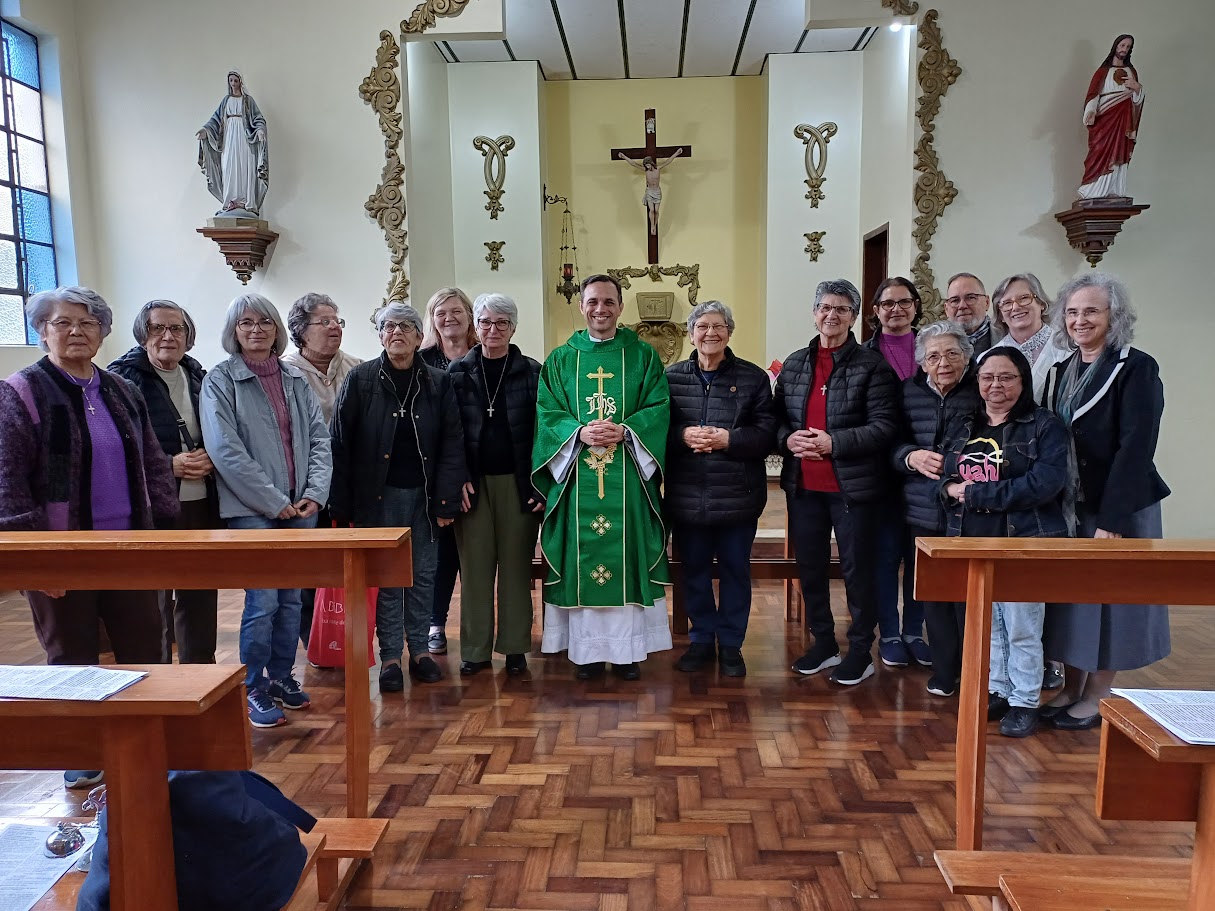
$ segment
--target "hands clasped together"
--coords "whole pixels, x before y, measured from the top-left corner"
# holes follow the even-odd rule
[[[693,452],[706,453],[727,448],[729,443],[729,430],[725,428],[719,428],[703,426],[689,426],[683,431],[682,440]]]
[[[796,457],[811,460],[821,460],[828,456],[832,453],[832,438],[826,431],[812,428],[794,431],[788,438],[787,443],[788,448]]]

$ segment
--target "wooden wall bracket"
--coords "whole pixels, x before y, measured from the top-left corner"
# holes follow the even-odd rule
[[[1055,217],[1065,228],[1069,244],[1083,253],[1091,266],[1095,268],[1112,245],[1124,222],[1150,207],[1149,205],[1136,205],[1130,197],[1112,197],[1104,199],[1077,200],[1069,210],[1057,213]]]
[[[195,230],[201,234],[215,241],[228,264],[243,284],[247,284],[253,272],[263,265],[268,247],[278,238],[278,234],[270,230],[268,223],[264,220],[245,218],[209,218],[206,226]]]

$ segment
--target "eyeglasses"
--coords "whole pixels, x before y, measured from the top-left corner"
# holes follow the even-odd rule
[[[326,317],[316,321],[311,321],[306,325],[313,326],[321,326],[327,328],[335,327],[344,328],[347,322],[342,318],[336,318]]]
[[[693,327],[693,331],[703,334],[711,332],[728,332],[728,326],[723,323],[708,324],[698,323]]]
[[[1065,310],[1065,318],[1072,320],[1082,317],[1090,321],[1103,312],[1108,312],[1109,307],[1101,309],[1097,308],[1085,308],[1080,310],[1069,308]]]
[[[952,363],[960,363],[964,358],[963,353],[959,350],[955,349],[942,353],[934,353],[926,356],[925,363],[930,366],[937,366],[944,361]]]
[[[256,320],[246,318],[237,322],[237,328],[245,332],[252,332],[255,327],[265,332],[268,332],[275,328],[275,321],[267,317]]]
[[[1021,378],[1018,374],[978,374],[978,381],[980,385],[989,386],[994,384],[998,384],[1004,386],[1010,385]]]
[[[1019,306],[1023,307],[1028,305],[1036,299],[1036,296],[1032,294],[1026,294],[1000,301],[998,305],[1002,311],[1007,311]]]
[[[973,293],[968,293],[961,296],[953,296],[944,300],[944,305],[952,307],[956,307],[964,301],[968,306],[973,306],[987,298],[987,294]]]
[[[408,335],[411,333],[416,332],[416,328],[412,322],[402,322],[387,320],[382,323],[380,328],[380,332],[391,335],[399,331],[403,335]]]
[[[182,324],[163,324],[153,323],[148,325],[148,334],[154,337],[159,336],[163,336],[166,332],[173,336],[178,337],[184,335],[188,328]]]
[[[482,319],[477,319],[477,327],[483,332],[488,332],[491,328],[503,332],[509,330],[512,324],[509,319],[500,319],[496,320]]]
[[[885,300],[880,301],[878,305],[880,309],[888,311],[895,309],[909,310],[914,308],[915,302],[913,298],[901,298],[903,299]]]
[[[828,316],[833,313],[839,317],[844,318],[850,315],[855,311],[849,306],[829,306],[820,304],[814,309]]]
[[[95,333],[100,331],[101,325],[100,321],[93,319],[84,319],[79,321],[75,321],[64,318],[53,319],[47,324],[57,332],[67,333],[75,329],[87,334]]]

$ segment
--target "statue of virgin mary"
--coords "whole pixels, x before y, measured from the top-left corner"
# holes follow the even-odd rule
[[[196,134],[199,141],[199,165],[207,180],[208,190],[222,203],[217,217],[261,217],[261,209],[268,187],[268,146],[265,120],[253,98],[246,91],[241,74],[234,70],[227,73],[228,91],[209,120]]]

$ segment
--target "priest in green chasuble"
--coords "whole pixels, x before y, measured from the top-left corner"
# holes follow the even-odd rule
[[[533,484],[547,501],[540,539],[549,570],[544,585],[544,653],[566,650],[580,680],[602,675],[606,661],[623,680],[639,678],[638,662],[653,652],[672,648],[665,593],[669,578],[665,549],[666,531],[661,514],[660,491],[669,421],[669,394],[663,366],[657,352],[629,329],[617,326],[622,310],[619,282],[607,275],[592,275],[582,282],[580,308],[588,326],[549,354],[539,379],[536,438],[533,453]]]

